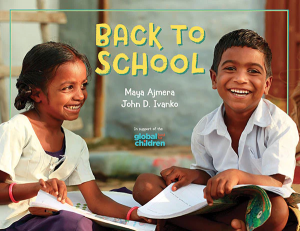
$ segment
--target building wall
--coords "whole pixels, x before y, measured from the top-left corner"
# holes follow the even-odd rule
[[[216,91],[212,90],[209,72],[212,61],[214,46],[221,36],[230,31],[240,28],[250,28],[264,36],[264,12],[238,11],[244,9],[264,9],[265,1],[257,0],[249,1],[245,0],[209,1],[200,0],[188,1],[175,0],[171,1],[142,1],[114,0],[108,2],[110,9],[235,9],[231,11],[142,11],[129,12],[111,11],[108,14],[108,22],[112,29],[118,24],[124,24],[130,32],[135,25],[143,25],[147,30],[150,22],[163,29],[158,37],[164,49],[160,51],[156,46],[150,48],[148,44],[138,47],[131,42],[125,47],[121,42],[116,49],[112,44],[105,49],[112,54],[108,60],[112,66],[113,57],[120,53],[125,53],[132,60],[132,52],[138,52],[140,63],[143,52],[147,53],[149,61],[154,54],[163,54],[169,59],[178,54],[183,54],[191,61],[192,53],[199,53],[198,66],[205,68],[205,74],[197,75],[191,75],[191,67],[184,75],[179,75],[173,72],[170,67],[162,74],[158,74],[149,68],[148,76],[141,76],[141,70],[136,78],[130,74],[121,76],[113,71],[105,77],[105,136],[118,138],[133,139],[133,135],[137,133],[134,128],[148,128],[161,127],[166,135],[165,140],[168,145],[188,145],[193,127],[202,117],[220,105],[221,101]],[[55,41],[59,40],[73,45],[81,52],[85,53],[88,57],[94,71],[98,65],[95,40],[95,26],[97,22],[97,12],[80,12],[66,12],[68,23],[59,27],[51,24],[51,39]],[[41,42],[41,36],[38,24],[28,23],[13,23],[12,30],[12,65],[21,65],[22,60],[28,50],[36,44]],[[169,102],[171,100],[179,103],[179,108],[121,108],[121,104],[124,99],[139,101],[145,100],[153,101],[150,95],[139,98],[132,96],[124,96],[125,87],[147,92],[149,88],[157,90],[175,90],[175,96],[155,97],[157,101]],[[94,85],[97,74],[93,73],[88,89],[89,97],[80,115],[83,120],[84,128],[75,132],[84,137],[93,137]],[[205,41],[200,44],[196,44],[190,41],[186,32],[183,33],[183,47],[175,46],[175,31],[170,30],[170,24],[185,24],[190,28],[194,26],[199,26],[203,28],[206,34]],[[96,9],[98,0],[91,0],[85,1],[54,0],[46,2],[49,9]],[[0,0],[0,10],[19,9],[36,9],[36,0],[13,0],[9,1]],[[2,39],[3,55],[5,64],[9,65],[9,23],[0,23],[0,31]],[[13,106],[13,102],[16,95],[15,85],[16,77],[12,77],[11,103],[12,115],[19,113]],[[120,68],[124,67],[126,63],[120,62]],[[6,83],[9,89],[9,78]],[[132,66],[130,60],[127,65]]]
[[[242,28],[253,29],[263,36],[265,31],[264,24],[264,12],[230,11],[194,11],[190,12],[178,11],[145,11],[125,12],[113,11],[109,12],[108,23],[113,28],[118,24],[124,24],[130,32],[135,25],[142,25],[148,30],[149,23],[153,22],[156,26],[160,26],[162,30],[158,37],[164,49],[160,52],[157,47],[151,48],[147,45],[139,47],[131,43],[126,47],[121,43],[116,48],[112,44],[106,48],[111,54],[109,61],[112,65],[113,58],[123,51],[131,60],[132,52],[138,52],[140,63],[143,52],[147,53],[149,61],[153,55],[161,53],[170,60],[174,55],[183,54],[190,60],[194,52],[199,53],[198,66],[205,68],[205,74],[191,75],[191,68],[183,75],[176,74],[169,68],[163,75],[150,70],[148,76],[142,76],[140,71],[138,77],[134,77],[130,74],[122,76],[113,71],[106,77],[106,136],[130,139],[139,132],[134,131],[134,127],[141,128],[148,128],[161,127],[166,135],[165,140],[167,145],[190,145],[190,139],[193,128],[202,117],[220,105],[221,101],[216,90],[212,90],[209,72],[212,63],[214,46],[222,35],[236,29]],[[157,0],[151,1],[114,1],[109,1],[109,9],[165,9],[264,9],[265,1],[243,1],[239,0],[223,1],[161,1]],[[167,101],[172,100],[178,102],[179,108],[121,108],[122,99],[134,100],[139,102],[143,99],[151,101],[151,95],[140,98],[124,96],[124,88],[148,91],[149,88],[160,90],[175,90],[175,96],[155,97],[159,101]],[[179,47],[175,45],[175,32],[169,29],[171,24],[185,24],[190,28],[194,26],[201,26],[205,31],[205,41],[198,45],[188,40],[188,33],[183,33],[183,46]],[[131,66],[130,60],[127,65]]]
[[[66,11],[65,13],[68,19],[68,23],[60,26],[59,33],[60,41],[62,41],[72,45],[80,52],[86,54],[88,58],[92,68],[92,74],[89,80],[88,91],[88,97],[80,113],[80,117],[82,118],[83,126],[84,128],[74,131],[83,137],[93,137],[94,103],[95,82],[96,76],[94,71],[96,67],[97,52],[95,42],[95,30],[98,16],[97,12],[87,11],[82,10],[85,9],[97,9],[97,0],[87,0],[83,1],[79,0],[64,0],[60,2],[60,9],[76,9],[79,11]]]
[[[12,22],[11,31],[11,60],[12,66],[21,66],[24,57],[27,52],[35,45],[42,42],[40,26],[38,23],[20,22]],[[4,65],[10,65],[10,31],[8,22],[0,22],[0,29],[2,52],[2,56]],[[0,7],[1,11],[8,11],[11,9],[17,10],[18,9],[37,9],[36,0],[12,0],[8,1],[4,0],[0,0]],[[5,78],[5,83],[7,87],[7,97],[10,101],[11,115],[13,116],[20,113],[14,106],[14,101],[17,94],[16,85],[17,76],[13,76],[11,81],[9,77]],[[58,26],[51,23],[50,28],[50,39],[54,41],[58,41]],[[46,8],[51,9],[57,9],[59,1],[57,0],[53,0],[51,1],[46,1]]]

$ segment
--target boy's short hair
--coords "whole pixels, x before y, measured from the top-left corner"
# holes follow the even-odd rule
[[[213,62],[211,69],[217,73],[220,62],[223,54],[227,49],[235,46],[236,47],[244,47],[244,46],[259,50],[261,52],[264,54],[265,60],[266,77],[269,78],[268,77],[272,76],[271,62],[272,60],[272,52],[264,38],[263,38],[255,32],[251,30],[245,29],[240,29],[231,32],[224,35],[215,46]]]

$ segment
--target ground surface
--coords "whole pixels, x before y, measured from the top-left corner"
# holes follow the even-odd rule
[[[133,142],[129,140],[120,140],[116,139],[106,138],[96,143],[88,142],[88,144],[91,155],[95,152],[107,152],[124,151],[128,150],[131,154],[150,156],[166,156],[187,155],[192,155],[190,146],[174,146],[154,148],[155,147],[135,147]],[[126,187],[131,190],[133,189],[134,181],[133,179],[127,179],[122,180],[118,179],[109,179],[105,182],[97,180],[97,184],[102,191],[108,191],[115,188]],[[300,192],[300,184],[296,183],[298,184],[293,184],[293,189],[298,192]],[[70,190],[77,190],[77,187],[70,187]],[[297,165],[300,165],[300,161],[297,161]],[[300,159],[300,153],[297,157]]]

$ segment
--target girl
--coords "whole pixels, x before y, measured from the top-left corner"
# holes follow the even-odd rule
[[[19,110],[27,108],[26,112],[15,116],[7,122],[0,125],[0,229],[15,230],[61,230],[93,230],[101,228],[90,220],[73,213],[63,211],[58,214],[46,218],[29,215],[28,209],[31,198],[35,197],[40,189],[54,195],[59,202],[73,204],[67,197],[66,185],[78,185],[90,209],[94,213],[124,219],[129,216],[131,220],[141,220],[135,210],[119,204],[102,194],[97,186],[89,164],[88,150],[85,142],[82,138],[61,126],[64,120],[75,120],[78,116],[81,108],[87,97],[86,87],[88,83],[87,77],[90,73],[90,65],[85,55],[81,54],[70,45],[54,42],[48,42],[34,47],[28,52],[23,61],[22,70],[17,82],[18,95],[15,100],[15,107]]]

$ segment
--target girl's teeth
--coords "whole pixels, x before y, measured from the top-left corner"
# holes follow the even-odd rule
[[[75,110],[80,108],[80,106],[67,106],[68,109]]]

